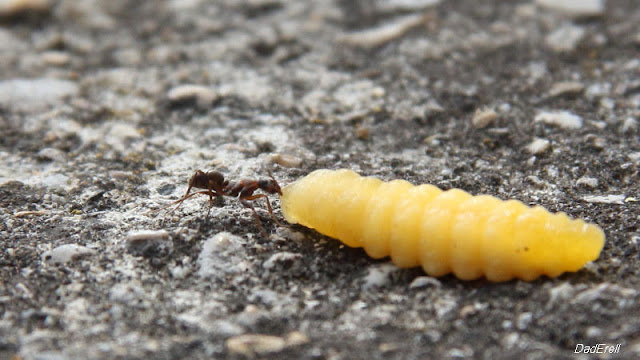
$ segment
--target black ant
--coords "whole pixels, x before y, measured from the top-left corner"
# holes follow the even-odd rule
[[[278,225],[282,225],[274,215],[267,194],[275,194],[282,195],[281,187],[269,172],[270,179],[263,179],[257,180],[245,179],[235,182],[230,182],[224,178],[223,174],[217,171],[211,171],[206,173],[198,169],[190,179],[187,190],[184,196],[178,200],[166,206],[153,211],[155,212],[163,210],[177,204],[177,205],[171,212],[177,210],[185,200],[199,194],[205,195],[209,196],[210,205],[207,214],[207,219],[215,197],[226,196],[237,197],[243,206],[251,209],[258,225],[262,233],[266,234],[261,224],[260,219],[255,209],[248,201],[265,198],[267,205],[270,214]],[[254,191],[260,189],[266,193],[254,195]],[[191,193],[193,188],[206,190]]]

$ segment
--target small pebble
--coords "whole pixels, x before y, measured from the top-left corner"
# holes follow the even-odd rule
[[[156,189],[157,193],[161,195],[169,195],[173,193],[176,187],[175,184],[168,183],[161,186]]]
[[[63,66],[69,64],[71,60],[71,58],[69,54],[65,52],[59,51],[47,51],[41,55],[41,58],[44,63],[48,65],[59,66]]]
[[[367,140],[368,139],[370,135],[370,131],[369,127],[365,126],[358,125],[355,129],[356,137],[359,139],[363,140]]]
[[[627,298],[632,298],[638,295],[638,290],[631,288],[625,288],[615,284],[605,282],[600,284],[594,285],[591,288],[587,289],[572,297],[571,302],[575,304],[592,304],[600,299],[616,299],[617,305],[622,308],[628,303],[622,299]]]
[[[369,268],[364,280],[363,289],[367,290],[373,288],[382,287],[386,285],[391,281],[390,274],[400,269],[394,265],[386,263],[388,264],[373,265]]]
[[[283,154],[274,154],[270,157],[272,162],[284,167],[289,168],[299,168],[302,164],[303,160],[300,158],[295,156]]]
[[[526,330],[529,326],[533,320],[533,316],[531,312],[524,312],[519,315],[516,321],[516,328],[519,330]]]
[[[68,263],[69,262],[74,261],[80,258],[94,254],[95,250],[82,246],[74,244],[66,244],[55,248],[49,251],[44,252],[41,256],[42,260],[47,263],[55,265]]]
[[[574,50],[583,38],[586,32],[584,28],[580,26],[570,24],[568,25],[563,25],[549,34],[545,38],[545,42],[548,47],[557,52],[570,52]]]
[[[615,101],[611,98],[610,97],[607,97],[600,99],[599,103],[600,107],[604,110],[610,111],[614,110],[614,109],[616,105]]]
[[[51,0],[0,0],[0,16],[6,17],[7,16],[12,16],[20,13],[27,12],[42,12],[49,11],[53,4]]]
[[[190,267],[186,266],[176,266],[169,269],[170,273],[173,278],[178,279],[183,279],[185,278],[192,273],[192,269]]]
[[[639,126],[638,122],[635,118],[629,117],[624,120],[624,121],[620,129],[621,133],[633,133],[637,131]]]
[[[551,148],[550,141],[545,139],[537,138],[535,138],[526,148],[526,150],[530,153],[534,155],[538,155],[542,154],[546,152]]]
[[[584,89],[584,84],[580,82],[572,81],[568,81],[566,82],[560,82],[554,83],[548,93],[548,97],[556,97],[566,95],[573,95],[581,93]]]
[[[110,171],[109,172],[109,176],[113,178],[114,179],[121,181],[125,181],[130,180],[135,177],[133,173],[128,171],[114,170]]]
[[[459,315],[461,318],[465,318],[478,313],[479,312],[485,310],[488,306],[487,304],[479,303],[473,303],[475,304],[470,304],[465,306],[460,310]]]
[[[375,8],[379,11],[389,12],[404,11],[410,11],[423,10],[430,7],[433,7],[441,3],[442,0],[378,0]]]
[[[173,246],[168,232],[164,230],[144,230],[140,231],[131,231],[126,236],[126,244],[128,253],[129,253],[135,256],[141,256],[150,257],[167,254],[172,251]]]
[[[441,282],[435,278],[427,276],[421,276],[417,277],[410,283],[409,288],[414,289],[428,287],[428,286],[438,288],[442,286]]]
[[[68,177],[62,174],[52,174],[45,177],[39,185],[52,189],[57,190],[67,190],[69,179]]]
[[[474,127],[480,129],[485,127],[489,125],[495,121],[498,117],[498,115],[494,109],[488,108],[478,109],[476,110],[472,119],[472,123]]]
[[[604,149],[606,146],[606,141],[604,138],[591,134],[590,134],[585,137],[585,140],[589,143],[591,147],[595,149],[600,150]]]
[[[598,179],[591,177],[587,176],[583,176],[577,180],[576,185],[591,188],[595,188],[597,187],[599,183]]]
[[[378,27],[343,35],[338,40],[343,43],[364,48],[375,48],[393,40],[405,34],[405,33],[413,28],[425,23],[426,19],[426,15],[408,15],[392,22],[386,23]]]
[[[546,124],[555,125],[565,129],[577,129],[582,128],[583,122],[581,117],[572,113],[568,111],[544,111],[537,114],[534,119],[535,122],[542,122]]]
[[[571,298],[574,294],[576,290],[573,285],[567,282],[564,282],[550,289],[549,290],[549,299],[547,305],[548,309],[554,305],[559,302],[563,302]]]
[[[593,326],[589,326],[586,330],[586,336],[592,338],[599,338],[603,336],[603,332],[600,328]]]
[[[45,210],[40,210],[36,211],[21,211],[14,213],[14,217],[18,218],[30,216],[39,216],[44,215],[48,212]]]
[[[221,232],[210,238],[203,244],[202,249],[198,257],[198,263],[199,267],[198,274],[203,277],[218,277],[230,274],[245,272],[249,269],[250,264],[246,263],[246,251],[243,245],[245,243],[244,239],[228,232]]]
[[[294,241],[299,243],[305,240],[306,238],[304,234],[300,232],[290,229],[292,228],[286,227],[280,227],[276,230],[276,234],[288,240]]]
[[[305,344],[310,342],[310,340],[308,336],[303,333],[299,331],[293,331],[288,334],[287,335],[285,340],[288,347],[291,347]]]
[[[167,97],[170,102],[174,104],[182,104],[195,102],[196,105],[201,108],[206,108],[212,105],[217,98],[217,94],[210,88],[205,86],[189,84],[177,86],[169,90],[167,94]]]
[[[621,194],[615,194],[610,195],[588,195],[583,197],[583,200],[590,203],[614,204],[621,205],[625,203],[626,196]]]
[[[254,357],[257,355],[264,355],[279,352],[287,348],[294,347],[306,344],[310,342],[308,336],[301,332],[297,331],[292,331],[283,337],[277,336],[258,334],[247,334],[234,336],[226,340],[226,346],[230,353],[243,355],[247,357]]]
[[[578,17],[582,17],[595,16],[603,14],[605,6],[604,5],[604,0],[535,0],[536,4],[567,15]]]
[[[36,112],[45,109],[51,105],[60,104],[67,97],[73,96],[78,93],[79,89],[77,84],[72,81],[44,78],[38,79],[15,79],[0,81],[0,106],[26,112]]]
[[[521,343],[519,334],[516,332],[511,332],[506,335],[501,341],[502,346],[508,349],[511,349],[517,346]]]
[[[53,148],[43,148],[38,152],[36,156],[39,160],[46,161],[60,161],[60,162],[65,160],[65,153],[60,150]]]
[[[302,255],[294,253],[288,252],[282,252],[275,254],[270,257],[263,263],[263,269],[270,270],[276,267],[280,267],[285,269],[290,268],[295,265],[298,260],[302,258]]]
[[[122,144],[124,139],[134,139],[142,137],[140,133],[136,127],[130,124],[123,122],[116,122],[112,124],[109,130],[108,135],[117,139],[118,140],[112,140],[113,144],[114,143]]]
[[[229,338],[226,342],[226,346],[229,351],[234,354],[238,354],[250,357],[272,353],[281,352],[286,346],[286,342],[284,338],[276,336],[256,334],[247,334],[243,335],[240,335]]]

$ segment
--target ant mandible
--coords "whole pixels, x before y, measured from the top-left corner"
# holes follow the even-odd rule
[[[226,196],[237,197],[242,205],[250,209],[253,213],[255,219],[262,233],[266,234],[261,224],[260,219],[255,209],[248,201],[265,198],[269,213],[278,225],[282,225],[278,220],[273,213],[271,205],[267,194],[275,194],[282,195],[281,188],[273,176],[269,172],[270,179],[263,179],[257,180],[245,179],[235,182],[230,182],[224,178],[223,174],[217,171],[211,171],[206,173],[198,169],[189,181],[187,190],[184,196],[176,201],[166,206],[156,210],[154,212],[163,210],[177,204],[177,205],[171,212],[177,210],[185,200],[199,194],[208,195],[210,204],[207,215],[207,219],[215,197]],[[263,190],[266,194],[253,194],[258,189]],[[205,190],[191,193],[193,188]]]

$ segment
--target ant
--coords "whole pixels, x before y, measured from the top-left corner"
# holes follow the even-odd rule
[[[255,209],[248,201],[265,198],[267,205],[270,214],[278,225],[282,226],[273,213],[267,194],[275,194],[282,195],[281,188],[270,172],[269,173],[270,179],[263,179],[257,180],[245,179],[235,182],[231,182],[225,179],[223,174],[217,171],[211,171],[206,173],[198,169],[189,180],[187,191],[184,196],[176,201],[166,206],[153,211],[156,212],[166,209],[176,204],[178,205],[170,212],[177,210],[182,204],[186,200],[198,194],[208,195],[210,204],[207,215],[207,219],[215,197],[228,196],[233,197],[237,197],[242,205],[251,210],[262,233],[267,235],[261,224],[260,219]],[[253,194],[258,189],[263,190],[266,194]],[[204,190],[191,193],[194,188]]]

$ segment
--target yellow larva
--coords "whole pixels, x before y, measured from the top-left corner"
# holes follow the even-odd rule
[[[566,272],[577,271],[590,261],[596,260],[604,244],[604,233],[598,226],[571,219],[564,213],[552,214],[540,206],[529,207],[516,200],[503,201],[488,195],[474,196],[457,189],[443,191],[432,185],[415,186],[403,179],[386,182],[370,177],[362,177],[350,170],[318,170],[282,189],[281,205],[284,216],[289,223],[299,223],[341,241],[351,247],[363,247],[371,257],[378,258],[389,256],[395,264],[401,267],[421,266],[428,275],[440,276],[453,272],[459,279],[470,280],[484,276],[490,281],[505,281],[515,278],[530,281],[542,275],[554,277]]]

